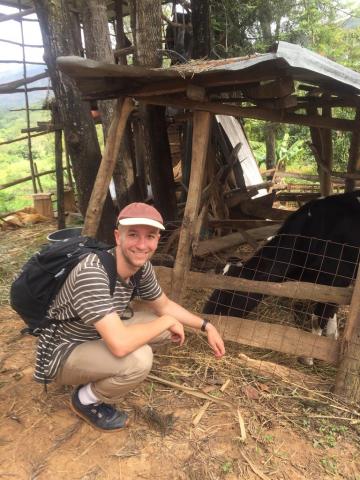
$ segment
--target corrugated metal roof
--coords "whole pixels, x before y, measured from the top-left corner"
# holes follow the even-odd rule
[[[300,46],[284,42],[279,42],[275,52],[244,57],[221,60],[197,61],[169,68],[154,69],[150,68],[107,64],[77,57],[58,57],[58,63],[59,69],[73,78],[86,98],[112,98],[124,94],[129,95],[138,93],[139,88],[152,85],[155,89],[157,84],[161,85],[164,81],[170,87],[172,82],[185,85],[191,83],[209,88],[216,87],[217,91],[221,91],[221,86],[237,85],[245,83],[254,83],[290,75],[296,81],[303,82],[329,90],[335,93],[353,93],[358,94],[360,90],[360,74]]]

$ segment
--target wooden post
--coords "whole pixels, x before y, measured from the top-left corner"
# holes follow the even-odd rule
[[[97,232],[99,225],[102,211],[115,165],[116,160],[124,133],[128,118],[134,108],[133,100],[129,98],[125,98],[122,104],[115,110],[110,127],[105,149],[92,192],[86,214],[82,235],[95,236]]]
[[[320,181],[320,191],[322,196],[328,196],[332,194],[332,188],[331,173],[333,162],[332,135],[332,131],[329,129],[321,129],[319,130],[321,142],[321,158],[323,165],[327,167],[327,171],[320,167],[319,173]],[[327,118],[331,118],[331,107],[325,105],[322,109],[322,116]],[[325,95],[321,96],[326,99],[328,97]]]
[[[198,111],[194,113],[193,124],[192,159],[189,189],[180,235],[177,253],[172,279],[172,298],[176,301],[180,301],[186,286],[187,274],[190,267],[191,257],[192,256],[191,249],[201,197],[204,174],[212,116],[209,112]]]
[[[359,128],[353,131],[351,135],[351,141],[349,151],[349,156],[347,169],[347,173],[357,173],[360,169],[360,111],[359,107],[356,111],[356,115],[355,120],[359,124]],[[345,191],[348,192],[355,190],[355,179],[348,178],[345,182]]]
[[[359,268],[351,301],[349,314],[344,333],[341,346],[339,367],[337,373],[335,385],[335,393],[344,397],[353,402],[358,402],[360,399],[360,270]]]

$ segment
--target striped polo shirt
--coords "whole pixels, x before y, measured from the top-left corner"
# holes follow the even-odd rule
[[[88,341],[101,339],[94,325],[99,320],[109,313],[115,312],[120,316],[129,304],[135,287],[130,280],[129,284],[119,277],[117,277],[114,293],[111,298],[108,276],[101,262],[96,254],[90,254],[83,259],[70,273],[49,309],[48,316],[55,321],[39,335],[35,367],[34,379],[40,383],[50,383],[55,377],[59,368],[70,353],[78,344]],[[147,262],[142,268],[142,274],[138,282],[136,295],[143,300],[154,300],[160,296],[162,291],[157,281],[151,263]]]

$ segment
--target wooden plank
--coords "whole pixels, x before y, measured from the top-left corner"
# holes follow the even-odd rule
[[[273,203],[275,200],[276,194],[275,190],[267,194],[260,197],[250,199],[242,202],[240,206],[242,212],[248,215],[257,217],[262,218],[269,218],[268,213],[272,208]]]
[[[208,100],[205,88],[192,84],[191,84],[187,86],[186,91],[186,95],[189,99],[202,102],[206,100]]]
[[[223,339],[254,347],[267,349],[299,357],[310,357],[325,361],[332,364],[337,364],[339,356],[339,342],[331,338],[317,335],[293,327],[275,324],[271,324],[253,320],[249,320],[235,317],[223,317],[215,315],[208,315],[202,314],[204,318],[209,319],[213,325],[217,328]]]
[[[207,151],[211,125],[212,115],[207,112],[200,112],[194,113],[193,124],[192,159],[190,180],[188,194],[180,234],[177,253],[172,280],[172,298],[176,301],[180,301],[185,287],[186,287],[187,275],[190,266],[191,256],[191,249],[197,217],[200,205]]]
[[[292,77],[282,77],[259,85],[246,87],[243,87],[242,90],[245,95],[253,99],[270,99],[286,97],[293,93],[295,89],[294,84]]]
[[[241,232],[235,232],[222,237],[217,237],[212,239],[206,240],[199,242],[198,246],[195,252],[194,252],[196,256],[202,256],[229,248],[236,247],[242,244],[247,242],[247,241]],[[263,240],[266,238],[275,234],[279,228],[278,224],[251,229],[247,232],[256,240]]]
[[[360,399],[360,314],[360,269],[358,269],[357,278],[355,283],[354,290],[351,301],[349,315],[346,324],[341,346],[339,367],[337,373],[335,384],[335,393],[345,397],[352,402],[358,402]]]
[[[280,224],[277,222],[266,220],[261,220],[243,219],[245,220],[237,219],[212,219],[208,221],[208,226],[214,228],[227,228],[235,230],[238,228],[249,230],[254,228],[268,226],[273,225],[276,223],[279,228]]]
[[[291,202],[299,201],[302,202],[307,202],[311,200],[319,198],[322,194],[319,192],[303,192],[305,193],[297,192],[279,192],[276,196],[276,201]]]
[[[188,273],[188,288],[193,289],[202,289],[205,287],[211,289],[224,289],[234,291],[250,292],[289,298],[305,299],[319,302],[330,303],[336,303],[340,305],[349,305],[352,297],[353,287],[333,287],[303,282],[288,282],[280,283],[255,281],[233,277],[192,271]],[[164,284],[169,283],[172,273],[172,269],[168,267],[154,267],[160,284]]]
[[[274,109],[284,109],[293,108],[297,107],[297,97],[294,95],[290,95],[282,98],[261,100],[257,100],[254,102],[258,107]]]
[[[102,211],[117,157],[129,115],[130,115],[134,108],[134,102],[130,99],[126,97],[115,111],[108,135],[103,156],[94,185],[87,210],[84,223],[83,235],[95,237],[99,226]]]
[[[147,104],[163,105],[167,106],[171,105],[175,107],[206,111],[216,114],[231,115],[231,116],[257,119],[270,121],[280,123],[293,124],[317,127],[318,128],[324,128],[342,131],[355,131],[358,123],[352,120],[322,117],[314,115],[306,115],[287,112],[280,110],[263,109],[256,107],[239,107],[231,105],[227,105],[222,103],[196,102],[186,98],[180,98],[173,96],[160,96],[142,98],[138,97],[137,99]]]

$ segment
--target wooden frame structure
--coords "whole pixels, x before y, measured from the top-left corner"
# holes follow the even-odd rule
[[[129,66],[109,65],[73,57],[58,58],[58,67],[74,79],[85,99],[103,99],[124,97],[121,112],[115,113],[111,134],[107,141],[103,161],[88,209],[84,230],[87,235],[95,235],[105,193],[111,177],[114,157],[120,144],[126,121],[133,107],[131,98],[145,104],[172,106],[193,111],[193,144],[190,182],[174,269],[158,268],[160,280],[171,281],[173,298],[179,301],[188,285],[194,288],[208,287],[257,292],[281,296],[350,305],[350,314],[342,344],[328,338],[318,337],[294,328],[228,317],[223,319],[212,316],[211,320],[217,324],[225,339],[297,355],[310,356],[339,364],[336,391],[355,399],[360,398],[359,382],[353,382],[352,374],[358,376],[360,369],[360,347],[352,344],[353,335],[360,336],[360,275],[354,288],[339,288],[293,282],[275,284],[190,272],[191,255],[200,253],[198,239],[201,198],[211,123],[214,114],[222,114],[310,126],[319,170],[322,194],[328,195],[331,191],[331,176],[338,176],[332,169],[331,129],[348,131],[352,134],[350,155],[347,174],[340,174],[349,182],[358,177],[360,168],[360,118],[358,114],[360,103],[360,75],[300,47],[280,42],[275,52],[241,59],[200,62],[168,69],[153,69]],[[332,116],[332,107],[346,105],[356,107],[356,114],[353,120],[346,120]],[[317,111],[322,107],[322,115]]]

